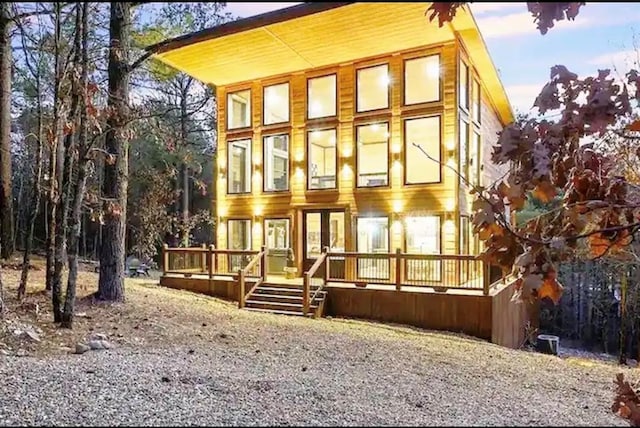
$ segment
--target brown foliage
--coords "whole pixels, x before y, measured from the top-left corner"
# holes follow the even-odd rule
[[[619,373],[614,382],[616,385],[616,395],[614,399],[614,402],[611,407],[612,412],[627,420],[631,426],[637,427],[640,426],[640,399],[635,391],[628,382],[624,380],[624,375]]]

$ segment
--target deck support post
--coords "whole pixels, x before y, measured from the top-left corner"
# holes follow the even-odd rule
[[[239,291],[238,302],[238,306],[240,309],[244,308],[245,304],[245,277],[243,269],[239,269],[238,274],[238,287]]]
[[[303,315],[306,316],[309,311],[310,303],[309,305],[310,292],[310,288],[311,276],[309,272],[305,272],[303,276]]]
[[[202,244],[201,247],[203,250],[201,253],[201,272],[207,272],[207,259],[206,244]]]
[[[483,293],[485,296],[489,295],[490,287],[490,266],[487,262],[483,262],[482,267],[483,265]]]
[[[395,254],[395,282],[396,290],[399,291],[401,290],[401,286],[402,280],[401,276],[402,272],[401,267],[401,249],[397,247]]]
[[[261,255],[260,270],[260,274],[263,282],[267,282],[267,258],[268,252],[267,247],[263,245],[261,248],[261,252],[262,256]]]
[[[169,266],[169,259],[168,244],[164,243],[162,249],[162,264],[163,274],[166,274],[168,270]]]

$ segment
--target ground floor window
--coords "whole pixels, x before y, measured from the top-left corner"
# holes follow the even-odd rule
[[[231,250],[251,250],[251,220],[228,220],[227,225],[227,247]],[[247,255],[230,254],[228,261],[228,271],[234,272],[245,267],[250,261],[251,257]]]
[[[283,274],[285,266],[287,266],[288,254],[290,250],[290,220],[285,218],[283,219],[265,219],[265,244],[268,250],[267,261],[267,272],[271,274]],[[293,259],[290,261],[293,263]]]
[[[409,254],[441,254],[441,220],[439,216],[414,216],[406,218],[406,226],[405,230],[406,238],[406,252]],[[441,281],[441,272],[442,270],[441,261],[437,260],[415,260],[407,259],[405,276],[410,281],[432,281],[437,282]]]
[[[362,253],[389,253],[389,217],[369,217],[357,219],[357,252]],[[357,275],[359,279],[387,279],[390,277],[389,262],[388,258],[377,258],[372,255],[368,257],[364,256],[358,258]]]

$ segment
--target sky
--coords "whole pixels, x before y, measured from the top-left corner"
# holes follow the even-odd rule
[[[600,69],[608,68],[622,74],[631,67],[637,65],[640,54],[640,3],[588,3],[580,8],[580,13],[574,21],[560,21],[544,36],[539,33],[525,3],[472,3],[471,8],[488,48],[514,110],[525,112],[530,111],[535,98],[544,84],[548,81],[550,68],[560,63],[580,76],[593,75]],[[295,5],[300,3],[260,3],[256,2],[236,3],[227,2],[227,11],[238,17],[246,17]]]

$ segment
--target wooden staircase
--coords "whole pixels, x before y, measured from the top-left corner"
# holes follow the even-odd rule
[[[303,285],[299,284],[282,284],[274,282],[262,282],[249,295],[245,301],[245,309],[257,312],[266,312],[287,315],[303,316]],[[311,303],[309,307],[309,312],[306,316],[314,318],[322,317],[327,291],[320,291]],[[314,295],[318,287],[311,286],[311,295]]]

